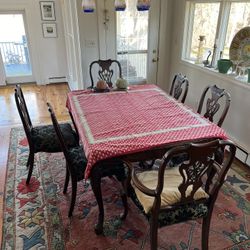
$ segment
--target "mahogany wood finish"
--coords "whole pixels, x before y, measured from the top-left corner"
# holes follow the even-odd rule
[[[221,127],[227,114],[228,110],[230,106],[231,99],[230,94],[223,89],[219,88],[215,85],[211,86],[207,86],[204,90],[201,96],[197,112],[201,114],[204,102],[206,99],[206,108],[205,113],[202,115],[207,118],[212,122],[214,122],[214,117],[215,115],[219,110],[221,106],[219,102],[220,99],[225,98],[225,103],[224,108],[217,123],[218,126]],[[209,94],[210,91],[211,97],[206,98]]]
[[[137,173],[130,162],[126,161],[127,164],[131,170],[131,177],[134,184],[140,191],[149,196],[154,197],[154,201],[151,210],[146,216],[149,217],[150,229],[151,250],[157,250],[158,218],[159,213],[172,211],[179,208],[184,205],[192,206],[201,203],[205,205],[209,210],[203,218],[202,231],[202,250],[208,249],[208,243],[210,223],[214,204],[217,198],[218,193],[224,181],[226,174],[234,159],[236,148],[231,141],[216,140],[204,143],[192,143],[181,146],[177,146],[169,150],[163,158],[164,160],[158,171],[158,181],[155,189],[150,189],[143,184],[137,177]],[[178,165],[180,174],[182,177],[182,181],[178,188],[181,195],[179,202],[167,207],[161,207],[161,196],[164,185],[168,186],[168,183],[164,183],[164,173],[168,164],[172,157],[180,154],[186,154],[188,158]],[[222,165],[215,161],[215,155],[219,148],[226,148],[229,152],[224,155]],[[194,194],[201,186],[209,196],[199,200],[194,200]],[[187,188],[191,186],[192,190],[189,196],[186,196]],[[190,220],[187,213],[187,218],[182,220]]]
[[[27,167],[29,168],[28,176],[26,182],[28,185],[33,171],[34,160],[35,150],[34,142],[33,144],[31,133],[32,133],[32,128],[33,128],[29,114],[27,107],[22,90],[20,86],[21,85],[16,85],[15,92],[15,99],[17,107],[20,117],[22,121],[25,132],[29,145],[29,155],[27,163]]]
[[[110,68],[112,64],[117,65],[119,74],[119,78],[122,78],[122,71],[121,66],[119,61],[115,60],[107,59],[109,60],[100,60],[94,61],[90,64],[89,68],[89,72],[91,80],[91,88],[94,88],[94,84],[95,84],[93,77],[93,67],[96,63],[99,67],[98,76],[101,78],[99,79],[106,81],[109,87],[113,87],[112,76],[113,78],[114,70]]]
[[[173,80],[172,83],[170,90],[170,95],[174,97],[174,98],[178,100],[180,99],[181,102],[184,103],[187,95],[189,86],[189,82],[187,78],[187,77],[180,73],[179,73],[175,75]]]

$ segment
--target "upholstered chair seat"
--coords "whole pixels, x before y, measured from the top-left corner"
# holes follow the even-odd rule
[[[68,150],[68,154],[73,170],[75,173],[78,181],[82,180],[84,178],[84,174],[86,167],[87,163],[87,159],[86,157],[83,149],[82,146],[76,146],[78,147],[69,148]]]
[[[180,173],[178,167],[174,168],[168,169],[164,171],[164,183],[163,190],[161,194],[161,203],[160,207],[161,209],[167,206],[170,206],[176,204],[181,201],[181,194],[178,188],[181,183],[183,179]],[[153,171],[145,171],[137,175],[138,179],[147,187],[151,189],[155,189],[157,185],[158,181],[158,171],[151,170]],[[154,201],[154,197],[149,196],[140,191],[132,182],[132,185],[138,198],[144,209],[145,213],[149,213],[151,211]],[[209,195],[200,187],[195,193],[193,199],[195,200],[199,200],[203,198],[208,198]],[[191,193],[193,187],[189,186],[186,191],[186,194],[188,197]]]
[[[159,211],[158,222],[158,227],[161,227],[179,223],[190,220],[194,220],[200,218],[206,217],[208,213],[208,204],[198,202],[200,203],[194,204],[196,203],[184,204],[177,207],[173,206],[173,210],[165,209]],[[147,215],[142,205],[138,199],[134,190],[135,189],[130,189],[129,191],[129,195],[132,200],[133,200],[134,204],[138,207],[148,220],[150,220],[151,216],[151,210]]]
[[[60,143],[58,139],[54,128],[53,125],[46,125],[42,126],[37,126],[32,128],[31,131],[31,135],[32,141],[34,145],[34,149],[35,153],[38,152],[61,152],[62,150]],[[65,139],[65,143],[70,147],[74,147],[78,145],[79,145],[78,139],[76,134],[69,123],[64,123],[59,125],[62,131],[63,135]]]

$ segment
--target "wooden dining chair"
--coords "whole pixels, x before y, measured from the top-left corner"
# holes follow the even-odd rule
[[[201,96],[197,112],[201,114],[203,113],[203,116],[207,118],[212,122],[214,122],[214,118],[216,114],[220,109],[221,107],[221,103],[224,102],[224,107],[222,111],[221,111],[217,122],[215,123],[220,127],[221,127],[228,112],[230,105],[231,99],[230,94],[223,89],[220,88],[215,85],[211,86],[207,86],[204,90]],[[206,103],[206,105],[203,104]]]
[[[137,206],[143,213],[149,221],[150,225],[150,238],[151,250],[157,250],[158,227],[166,226],[194,219],[203,218],[201,244],[203,250],[208,249],[209,231],[213,208],[217,198],[220,189],[224,182],[227,173],[234,159],[236,148],[232,142],[218,139],[204,143],[191,143],[184,145],[175,147],[167,151],[163,159],[162,165],[158,168],[148,171],[136,171],[130,162],[125,162],[131,170],[131,185],[128,193]],[[177,167],[171,168],[168,165],[172,157],[180,154],[186,154],[185,160],[179,163]],[[225,149],[222,164],[219,164],[216,160],[215,154],[219,148]]]
[[[89,67],[89,71],[91,82],[91,88],[94,88],[95,83],[98,80],[94,81],[93,73],[95,66],[98,66],[98,77],[102,80],[106,81],[106,82],[111,89],[113,87],[114,79],[113,80],[114,73],[114,69],[116,68],[112,68],[113,64],[116,67],[117,65],[119,78],[122,78],[122,70],[120,62],[116,60],[109,59],[107,60],[97,60],[92,62]]]
[[[53,125],[47,125],[33,126],[30,117],[24,96],[20,85],[16,85],[15,90],[15,100],[16,104],[23,126],[28,141],[29,147],[29,155],[27,163],[28,171],[28,175],[26,180],[26,184],[29,184],[32,173],[33,172],[34,158],[35,153],[42,152],[51,152],[49,153],[57,152],[61,152],[61,146],[57,138]],[[66,144],[70,147],[72,147],[79,144],[76,134],[69,123],[64,123],[59,125],[64,136]]]
[[[54,112],[52,107],[51,107],[50,103],[47,103],[48,108],[55,131],[60,143],[63,152],[66,160],[66,175],[63,193],[66,194],[70,177],[71,177],[72,191],[70,207],[68,213],[68,217],[72,216],[75,204],[77,191],[77,182],[78,182],[84,179],[84,174],[87,163],[87,159],[83,147],[80,145],[73,147],[69,148],[65,142],[65,139],[57,120]],[[124,165],[122,160],[117,159],[113,159],[102,163],[103,164],[98,166],[101,168],[99,172],[102,176],[100,177],[115,176],[117,180],[121,182],[123,188],[124,183],[127,178],[127,173]],[[128,211],[127,198],[125,190],[121,190],[121,196],[124,207],[124,212],[122,216],[121,215],[122,219],[125,219]],[[107,164],[109,166],[104,166]]]
[[[179,73],[175,75],[172,82],[170,90],[170,95],[174,97],[175,99],[179,100],[183,103],[184,103],[187,95],[189,86],[189,82],[186,76],[180,73]]]

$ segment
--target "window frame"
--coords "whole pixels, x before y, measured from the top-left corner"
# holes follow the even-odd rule
[[[229,17],[230,17],[231,4],[239,2],[240,3],[250,3],[250,0],[187,0],[186,3],[185,13],[184,26],[184,33],[182,49],[182,60],[190,62],[190,63],[194,63],[193,59],[190,56],[191,47],[193,31],[194,19],[195,4],[200,3],[220,3],[218,20],[217,21],[217,25],[214,44],[214,48],[212,48],[213,53],[212,60],[211,64],[213,69],[216,65],[215,62],[219,59],[220,55],[220,51],[223,51],[225,44],[226,37],[227,33]],[[214,52],[215,48],[215,54]]]

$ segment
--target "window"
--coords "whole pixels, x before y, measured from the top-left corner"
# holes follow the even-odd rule
[[[196,3],[193,7],[194,16],[193,23],[193,29],[191,41],[190,57],[194,60],[197,58],[199,44],[200,42],[199,37],[201,36],[205,36],[204,51],[211,50],[212,47],[213,49],[215,38],[216,30],[219,11],[219,3]]]
[[[223,57],[225,58],[229,58],[229,50],[231,42],[237,32],[244,27],[249,26],[250,26],[250,2],[248,3],[244,2],[246,3],[233,3],[231,4],[230,13],[228,21],[226,36],[225,43],[224,42]]]
[[[195,0],[187,1],[185,37],[183,45],[183,59],[196,63],[202,64],[208,56],[211,50],[211,55],[209,59],[210,66],[215,67],[217,60],[221,57],[226,59],[230,57],[230,45],[235,35],[243,28],[250,25],[250,1],[224,0],[210,0],[205,1]],[[200,36],[206,36],[201,46],[199,46],[200,42]],[[202,55],[202,61],[198,60],[200,52]],[[244,48],[238,48],[242,50]],[[249,47],[250,42],[248,44]]]
[[[125,11],[117,11],[116,17],[117,19],[117,58],[121,65],[124,78],[130,82],[144,82],[147,76],[147,63],[148,41],[148,33],[149,11],[137,11],[136,6],[136,0],[131,0],[127,2],[127,7]]]

